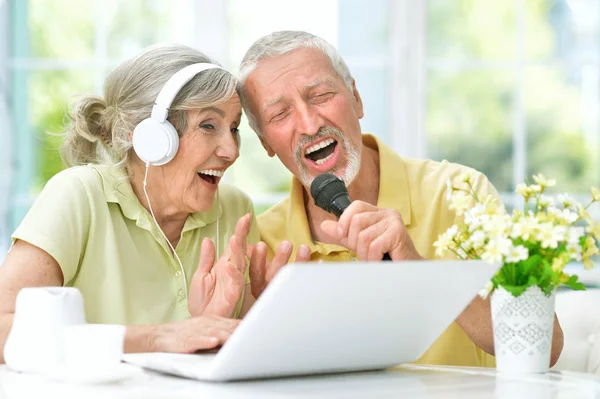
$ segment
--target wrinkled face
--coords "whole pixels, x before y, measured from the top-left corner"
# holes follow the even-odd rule
[[[181,138],[178,151],[173,160],[160,168],[162,173],[162,182],[165,192],[160,194],[169,197],[169,202],[181,211],[190,213],[210,210],[213,204],[218,184],[226,169],[232,165],[239,156],[239,133],[238,128],[241,116],[241,105],[237,94],[225,103],[197,110],[187,111],[187,127]]]
[[[284,165],[308,188],[315,177],[326,172],[333,173],[344,180],[348,186],[359,172],[362,147],[361,129],[359,121],[363,116],[362,102],[355,85],[351,91],[333,68],[328,57],[318,50],[309,48],[301,48],[273,58],[261,60],[256,68],[248,77],[245,84],[245,91],[251,111],[255,117],[262,135],[260,139],[270,156],[277,155]]]

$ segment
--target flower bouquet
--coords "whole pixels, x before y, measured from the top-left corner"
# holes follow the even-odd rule
[[[556,289],[562,285],[578,290],[586,289],[576,275],[567,273],[565,266],[572,261],[581,261],[586,269],[593,267],[593,256],[600,254],[595,242],[600,236],[600,223],[595,224],[587,210],[593,202],[600,202],[600,190],[592,186],[592,199],[586,207],[578,203],[566,193],[554,197],[546,194],[546,189],[555,185],[557,181],[547,179],[541,174],[533,176],[534,184],[519,184],[516,190],[524,199],[524,210],[515,210],[509,215],[497,197],[479,198],[473,184],[473,175],[465,174],[456,181],[447,181],[447,194],[450,206],[462,220],[442,234],[434,244],[438,256],[444,256],[451,252],[461,259],[480,259],[492,262],[499,262],[502,266],[480,294],[484,298],[491,294],[492,317],[497,368],[502,371],[546,372],[549,367],[554,319],[554,301]]]

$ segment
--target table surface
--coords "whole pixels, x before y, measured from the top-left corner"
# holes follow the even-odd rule
[[[600,376],[573,372],[551,372],[544,374],[523,374],[515,375],[498,373],[493,369],[411,365],[402,365],[385,371],[254,381],[227,383],[208,383],[165,375],[149,371],[141,371],[132,378],[118,382],[101,384],[78,384],[57,382],[41,376],[15,373],[0,365],[0,399],[41,398],[220,398],[376,398],[470,398],[508,398],[512,399],[559,398],[600,398]]]

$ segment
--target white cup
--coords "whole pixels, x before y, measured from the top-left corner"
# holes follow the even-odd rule
[[[12,327],[4,349],[4,355],[7,366],[12,369],[19,372],[42,373],[53,369],[62,363],[63,342],[62,337],[63,328],[72,325],[85,324],[83,297],[78,289],[69,287],[32,287],[21,289],[16,298],[16,304]]]
[[[113,368],[120,364],[123,353],[125,334],[126,328],[122,325],[98,324],[86,324],[84,325],[74,325],[65,327],[63,331],[64,365],[67,369],[80,371],[87,370],[85,371],[101,370]]]

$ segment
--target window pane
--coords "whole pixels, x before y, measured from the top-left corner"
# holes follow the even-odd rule
[[[69,106],[76,95],[94,93],[94,79],[93,74],[87,71],[75,70],[49,71],[39,70],[30,74],[29,98],[30,114],[36,139],[37,148],[30,150],[37,151],[37,166],[38,173],[34,191],[39,191],[48,179],[63,168],[62,162],[58,150],[63,138],[59,135],[64,131],[65,117]]]
[[[514,39],[516,33],[515,0],[494,0],[490,1],[472,0],[428,0],[427,12],[428,58],[437,59],[447,58],[456,60],[467,59],[498,60],[513,59],[517,53]]]
[[[97,1],[93,0],[29,0],[28,6],[30,26],[31,48],[31,58],[84,59],[93,57],[94,51],[94,13],[89,11],[95,9]]]
[[[565,60],[571,63],[576,62],[598,62],[599,54],[598,39],[600,35],[600,3],[596,0],[537,0],[535,1],[525,1],[526,8],[525,39],[526,52],[528,59],[532,61],[555,60]]]
[[[527,71],[525,81],[527,129],[527,154],[528,164],[527,175],[541,172],[558,180],[558,191],[587,192],[592,184],[600,184],[600,165],[598,159],[599,152],[600,122],[598,109],[599,105],[600,71],[597,66],[563,69],[546,67],[532,68]]]
[[[511,132],[511,119],[513,103],[512,90],[515,76],[510,72],[492,71],[473,71],[453,73],[444,73],[440,71],[431,71],[428,76],[428,101],[427,124],[429,154],[433,159],[440,160],[445,159],[472,167],[484,173],[500,192],[510,190],[512,186],[512,154],[513,148]]]
[[[130,57],[145,47],[153,44],[171,41],[171,34],[173,6],[170,2],[139,0],[117,1],[108,1],[108,7],[103,10],[107,24],[106,38],[100,38],[106,41],[107,55],[110,59],[119,60]]]

